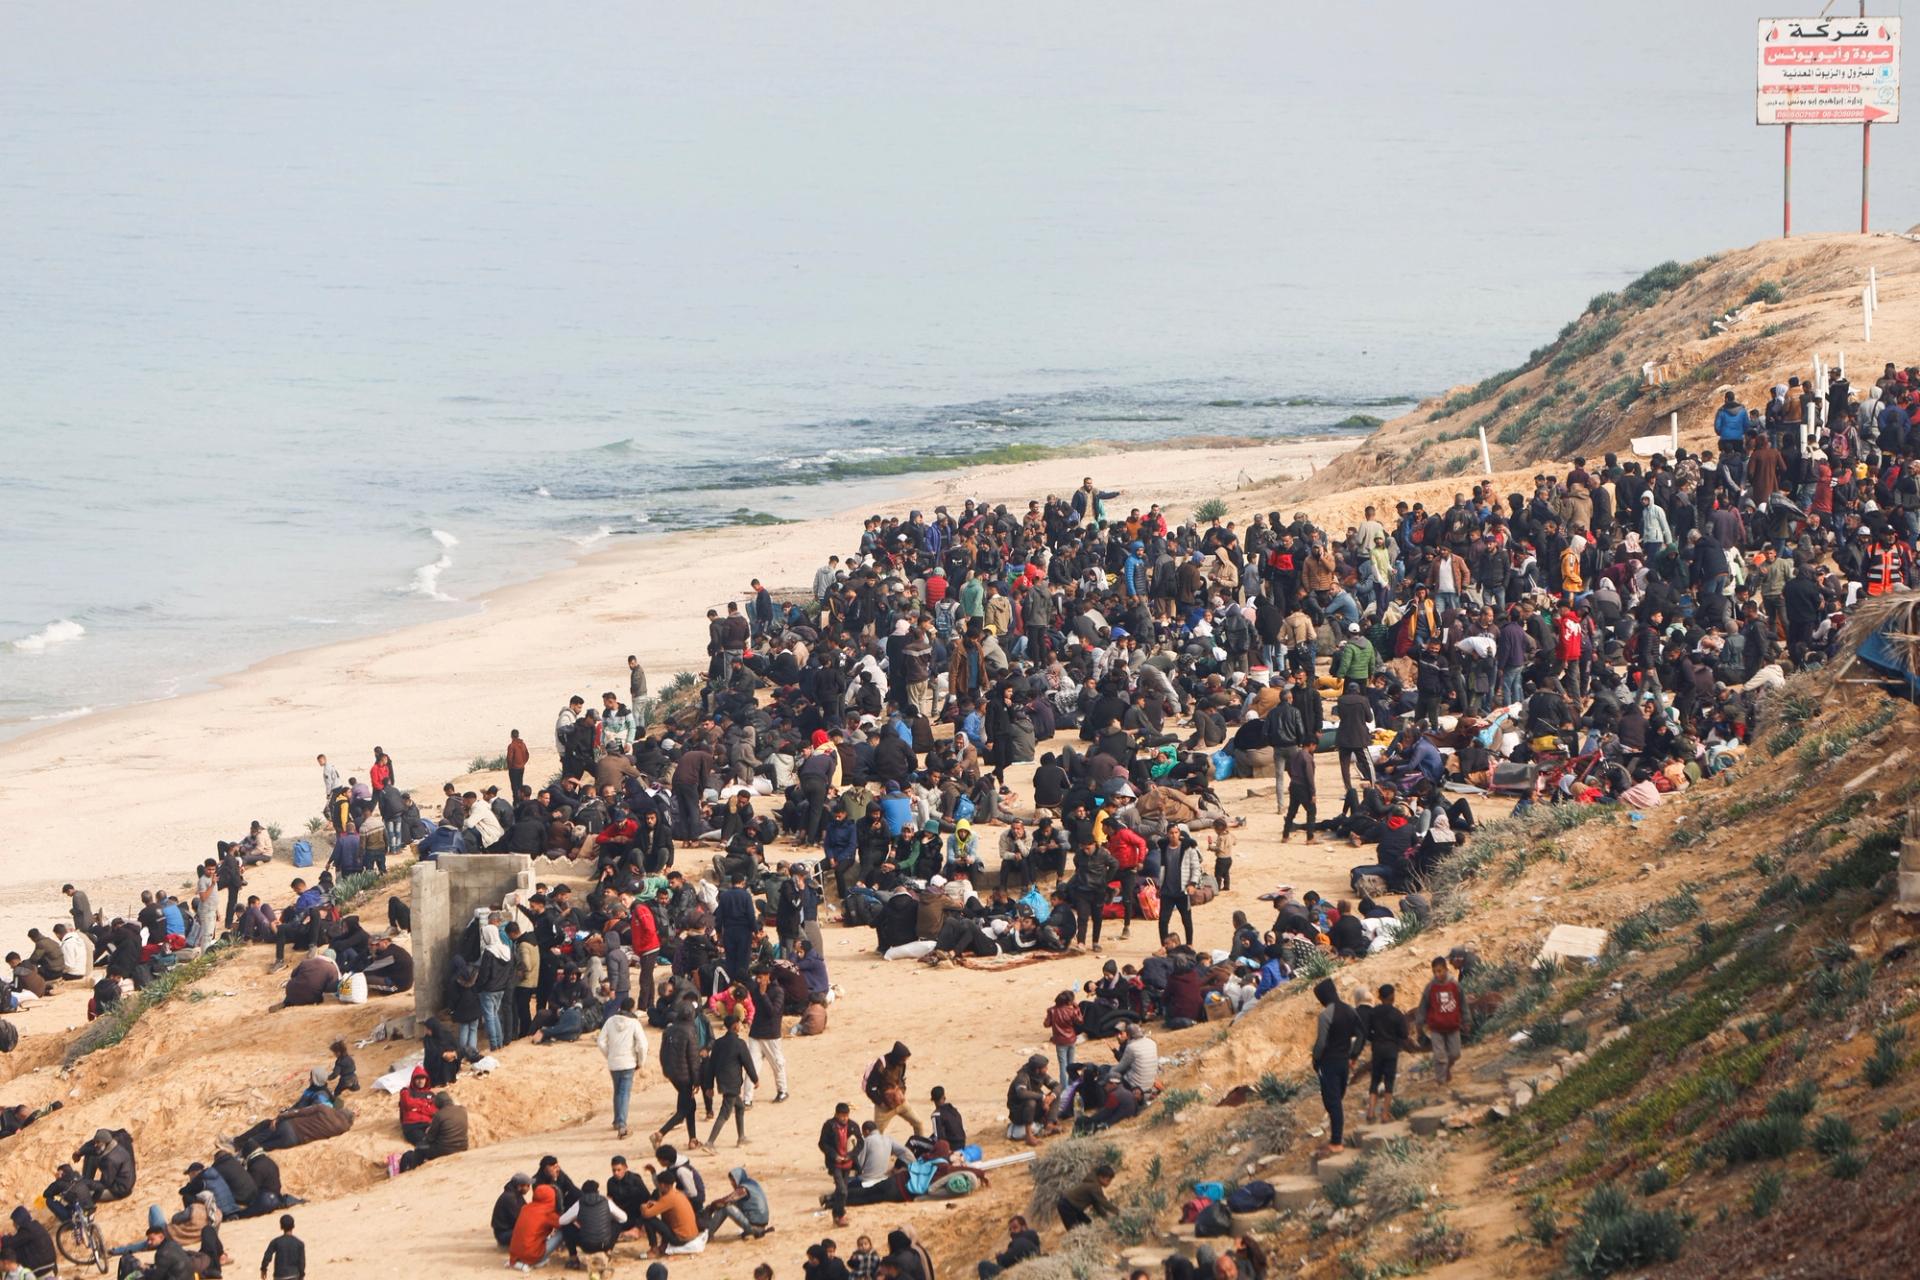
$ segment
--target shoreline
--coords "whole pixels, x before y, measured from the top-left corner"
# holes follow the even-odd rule
[[[493,756],[517,727],[534,752],[533,772],[552,762],[551,719],[569,693],[625,692],[625,656],[637,652],[656,690],[678,671],[705,667],[704,610],[741,596],[753,576],[775,589],[809,586],[818,564],[855,548],[863,514],[960,503],[968,496],[1009,503],[1071,490],[1085,473],[1124,495],[1113,505],[1185,510],[1201,499],[1307,476],[1366,438],[1292,437],[1263,444],[1195,445],[1064,456],[887,478],[885,491],[792,523],[685,531],[587,551],[565,566],[476,596],[458,616],[276,654],[175,698],[131,704],[43,726],[0,743],[0,820],[21,836],[0,853],[0,928],[13,937],[55,918],[60,883],[86,883],[103,911],[116,912],[142,888],[177,884],[218,839],[239,838],[252,820],[281,827],[280,859],[321,807],[315,753],[325,751],[344,777],[362,774],[376,742],[393,754],[400,782],[428,807],[441,782],[465,778],[475,755]],[[80,836],[104,802],[138,817],[138,845],[112,831]],[[265,897],[282,892],[281,862],[254,871],[251,888]]]

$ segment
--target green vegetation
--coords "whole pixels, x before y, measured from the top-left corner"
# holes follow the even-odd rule
[[[1624,325],[1617,317],[1608,316],[1598,320],[1572,335],[1563,337],[1557,344],[1558,348],[1547,362],[1549,371],[1559,372],[1598,351],[1619,334]]]
[[[1450,416],[1483,401],[1531,367],[1531,360],[1528,365],[1518,367],[1491,375],[1467,391],[1456,393],[1448,398],[1432,416],[1436,419]]]
[[[1870,1087],[1879,1088],[1889,1083],[1897,1076],[1904,1064],[1898,1048],[1906,1037],[1907,1029],[1898,1024],[1880,1027],[1875,1033],[1876,1049],[1863,1065],[1863,1074]]]
[[[1282,1106],[1308,1094],[1311,1090],[1306,1080],[1298,1076],[1283,1078],[1272,1071],[1262,1075],[1256,1085],[1256,1093],[1261,1101],[1271,1106]]]
[[[1670,1176],[1664,1166],[1652,1166],[1642,1171],[1639,1180],[1639,1189],[1643,1197],[1651,1197],[1665,1190],[1670,1184]]]
[[[1619,1271],[1673,1260],[1679,1256],[1688,1229],[1682,1217],[1668,1210],[1654,1211],[1634,1208],[1620,1189],[1608,1183],[1596,1189],[1584,1204],[1567,1246],[1566,1260],[1576,1275],[1587,1277],[1605,1277]]]
[[[1879,1118],[1879,1124],[1882,1131],[1886,1133],[1891,1133],[1899,1127],[1903,1119],[1903,1112],[1897,1107],[1892,1107],[1882,1112]]]
[[[1855,1150],[1846,1150],[1836,1154],[1828,1163],[1827,1170],[1830,1176],[1838,1180],[1851,1181],[1866,1169],[1867,1159]]]
[[[468,772],[473,773],[507,770],[508,765],[504,754],[492,757],[478,756],[473,757],[468,766]]]
[[[1169,1090],[1161,1096],[1160,1105],[1151,1118],[1150,1125],[1157,1126],[1166,1125],[1175,1121],[1181,1111],[1199,1101],[1201,1096],[1197,1090],[1184,1088]]]
[[[119,1044],[149,1011],[167,1002],[240,952],[242,948],[228,943],[216,943],[197,957],[177,963],[133,996],[124,998],[114,1007],[91,1023],[69,1044],[63,1058],[63,1066],[69,1069],[87,1055]]]
[[[1811,1147],[1821,1155],[1831,1157],[1854,1149],[1860,1140],[1849,1122],[1839,1115],[1831,1113],[1822,1117],[1813,1129],[1810,1140]]]
[[[1751,1087],[1764,1071],[1777,1046],[1766,1042],[1703,1060],[1699,1069],[1655,1088],[1616,1114],[1608,1125],[1608,1139],[1618,1149],[1629,1149],[1642,1156],[1652,1156],[1671,1128],[1685,1135],[1732,1102],[1741,1090]]]
[[[1377,1221],[1423,1206],[1441,1173],[1442,1154],[1437,1147],[1401,1139],[1389,1143],[1365,1163],[1364,1191],[1366,1203]]]
[[[1589,1060],[1567,1074],[1560,1085],[1536,1101],[1509,1125],[1501,1147],[1508,1163],[1523,1162],[1550,1144],[1561,1130],[1607,1101],[1631,1091],[1656,1067],[1716,1030],[1731,1009],[1762,985],[1782,980],[1778,956],[1784,934],[1773,935],[1738,953],[1732,963],[1710,975],[1700,991],[1671,1010],[1633,1026],[1632,1033],[1593,1053]],[[1745,1052],[1755,1052],[1760,1046],[1749,1046]]]
[[[1741,302],[1743,306],[1760,302],[1772,305],[1780,303],[1785,298],[1785,291],[1777,281],[1763,280],[1754,286]]]
[[[1215,520],[1226,520],[1229,510],[1228,505],[1224,499],[1217,497],[1207,499],[1196,505],[1192,513],[1193,522],[1197,524],[1205,524]]]
[[[1805,1117],[1811,1113],[1817,1101],[1818,1082],[1808,1078],[1795,1085],[1784,1088],[1768,1100],[1764,1113],[1771,1116],[1790,1116]]]
[[[1384,424],[1385,420],[1377,416],[1363,413],[1355,413],[1333,424],[1331,429],[1340,430],[1373,430]]]
[[[1623,289],[1619,295],[1621,305],[1644,309],[1657,303],[1662,297],[1686,284],[1713,262],[1711,257],[1684,264],[1671,260],[1663,262],[1650,269]]]
[[[1359,1202],[1359,1191],[1367,1176],[1368,1161],[1364,1161],[1342,1174],[1332,1182],[1325,1185],[1323,1193],[1336,1210],[1354,1208]]]
[[[637,724],[644,729],[662,719],[670,719],[693,706],[698,701],[698,678],[692,671],[684,671],[675,675],[659,693],[641,698],[634,708]]]
[[[775,526],[798,522],[795,519],[777,516],[769,513],[756,511],[744,507],[735,509],[728,517],[726,523],[737,526],[754,527]]]
[[[1800,1148],[1805,1138],[1803,1117],[1796,1113],[1770,1113],[1758,1118],[1738,1121],[1720,1134],[1709,1145],[1709,1152],[1722,1158],[1728,1165],[1783,1158]]]
[[[1412,1259],[1418,1266],[1427,1267],[1457,1261],[1466,1255],[1470,1243],[1466,1233],[1453,1227],[1445,1221],[1443,1209],[1436,1208],[1424,1216],[1420,1229],[1412,1236],[1409,1245]]]
[[[1750,1190],[1749,1197],[1749,1211],[1755,1219],[1767,1217],[1779,1203],[1784,1191],[1784,1176],[1777,1171],[1769,1171],[1757,1177]]]

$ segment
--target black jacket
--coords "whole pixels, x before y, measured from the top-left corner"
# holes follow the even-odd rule
[[[491,1212],[490,1225],[497,1244],[505,1246],[510,1240],[521,1209],[526,1205],[527,1199],[516,1182],[509,1181],[495,1201]]]
[[[751,1039],[779,1039],[782,1032],[782,1016],[785,1006],[784,991],[775,983],[770,981],[764,991],[756,988],[753,993],[753,1013],[748,1032]]]
[[[714,1074],[715,1085],[723,1093],[737,1093],[742,1090],[744,1081],[749,1079],[758,1085],[758,1075],[747,1042],[734,1033],[728,1033],[715,1042],[710,1053],[709,1062]]]

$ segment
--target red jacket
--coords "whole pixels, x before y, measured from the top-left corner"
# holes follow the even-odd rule
[[[415,1068],[411,1078],[410,1086],[398,1096],[399,1117],[401,1125],[426,1124],[432,1121],[437,1111],[433,1093],[428,1083],[428,1076],[424,1068]]]
[[[1145,840],[1138,833],[1123,827],[1115,827],[1109,835],[1108,849],[1123,870],[1131,871],[1138,870],[1144,863],[1148,852]]]
[[[642,902],[635,905],[632,912],[630,928],[630,945],[636,955],[643,956],[657,952],[661,948],[656,919],[650,906]]]
[[[1557,647],[1556,656],[1563,661],[1579,660],[1582,655],[1582,624],[1580,618],[1571,609],[1563,610],[1556,622]]]

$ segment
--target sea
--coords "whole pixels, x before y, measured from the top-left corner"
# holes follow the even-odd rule
[[[924,470],[1089,442],[1356,432],[1424,395],[1519,361],[1595,295],[1654,265],[1778,234],[1780,136],[1752,122],[1756,3],[1224,5],[971,3],[957,6],[413,3],[286,6],[113,2],[0,10],[0,736],[187,691],[273,654],[473,610],[480,595],[622,539],[839,509]],[[1858,137],[1841,129],[1802,129],[1794,184],[1798,228],[1848,231],[1856,221]],[[1920,180],[1912,134],[1875,129],[1877,225],[1904,229]]]

